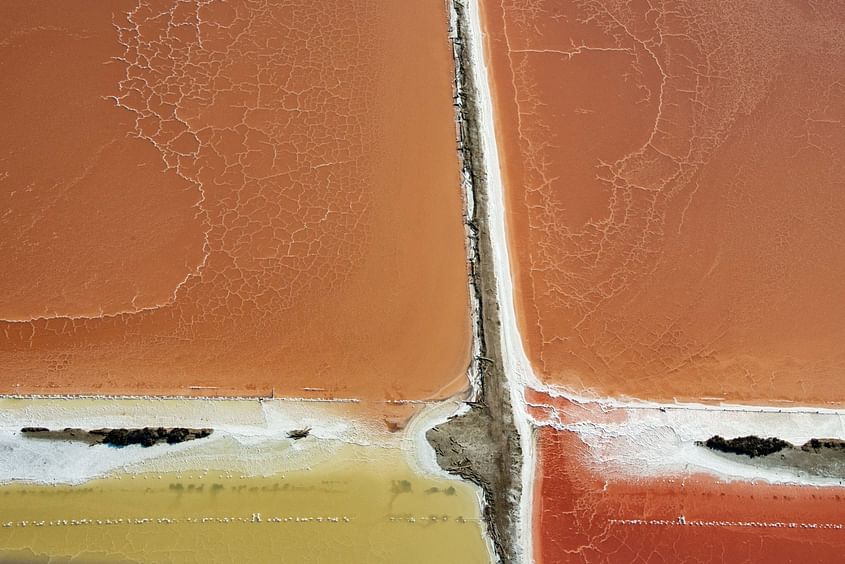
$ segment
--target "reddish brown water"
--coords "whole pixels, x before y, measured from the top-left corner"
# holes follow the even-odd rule
[[[845,288],[845,158],[845,4],[778,0],[764,3],[687,0],[655,3],[606,0],[484,0],[485,21],[509,211],[508,218],[521,327],[528,354],[542,380],[577,393],[667,399],[725,398],[731,401],[837,403],[844,401]]]
[[[803,563],[839,562],[845,546],[845,489],[836,488],[792,487],[753,483],[726,483],[695,475],[674,479],[623,479],[610,477],[602,468],[586,465],[589,455],[575,434],[546,427],[539,431],[539,461],[534,498],[535,557],[539,563],[617,563],[621,564],[652,563],[734,562]]]
[[[451,92],[452,67],[445,6],[441,0],[405,3],[366,1],[123,1],[115,3],[85,2],[68,11],[61,2],[4,2],[0,8],[0,100],[6,132],[0,144],[0,260],[6,266],[0,280],[0,392],[268,394],[386,399],[441,397],[462,389],[470,349],[464,238]]]

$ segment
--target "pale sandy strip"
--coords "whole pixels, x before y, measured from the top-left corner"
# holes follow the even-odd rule
[[[231,465],[233,469],[260,475],[304,467],[327,459],[341,451],[344,445],[358,445],[387,448],[409,448],[406,433],[390,434],[381,423],[359,413],[354,405],[296,403],[273,400],[258,401],[93,399],[77,400],[2,399],[0,403],[0,450],[6,454],[0,458],[0,482],[19,480],[50,483],[80,483],[120,469],[154,471],[182,466]],[[91,447],[80,443],[47,441],[23,437],[19,429],[25,426],[39,426],[57,429],[68,427],[82,428],[160,426],[212,427],[215,431],[211,437],[178,445],[158,445],[148,448],[134,446],[118,449],[103,446]],[[288,431],[311,427],[309,440],[295,441],[287,438]],[[276,455],[282,450],[287,451],[283,458]]]

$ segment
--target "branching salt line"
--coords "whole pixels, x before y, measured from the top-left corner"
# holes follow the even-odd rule
[[[680,516],[675,520],[665,519],[609,519],[608,523],[612,525],[641,526],[680,526],[703,527],[729,527],[762,528],[821,529],[836,530],[845,529],[845,524],[841,523],[784,522],[772,521],[741,521],[719,520],[687,520],[684,516]]]

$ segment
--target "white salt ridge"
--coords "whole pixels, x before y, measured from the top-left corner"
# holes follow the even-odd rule
[[[25,481],[48,483],[80,483],[120,470],[153,472],[181,469],[226,468],[252,475],[264,475],[306,467],[329,459],[347,445],[404,448],[405,434],[390,434],[383,426],[365,418],[356,419],[347,407],[276,401],[176,400],[84,400],[84,405],[68,400],[5,400],[0,404],[0,482]],[[90,446],[73,441],[52,441],[23,437],[19,430],[26,426],[39,426],[56,430],[68,427],[91,429],[103,427],[209,427],[215,430],[210,437],[173,445],[160,444],[146,448],[138,445],[116,448],[105,445]],[[289,431],[311,427],[309,440],[293,441],[286,436]]]
[[[730,458],[694,444],[715,435],[721,435],[729,438],[750,435],[778,437],[799,446],[812,438],[845,438],[845,415],[837,413],[754,411],[689,408],[626,409],[623,421],[601,420],[600,416],[591,421],[563,422],[554,420],[534,421],[539,425],[549,425],[561,430],[574,432],[589,447],[590,463],[601,473],[620,473],[627,476],[660,477],[707,473],[723,480],[743,480],[787,484],[822,486],[843,486],[845,481],[788,470],[747,464],[752,459],[744,457]]]

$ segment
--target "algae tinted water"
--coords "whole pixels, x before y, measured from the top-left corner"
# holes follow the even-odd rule
[[[244,478],[221,471],[123,475],[72,486],[7,485],[0,488],[0,561],[66,561],[73,558],[88,562],[217,562],[228,561],[251,562],[271,561],[288,562],[488,562],[489,557],[482,533],[476,496],[471,488],[456,481],[425,478],[411,472],[398,454],[351,449],[345,462],[301,472],[262,478]]]

